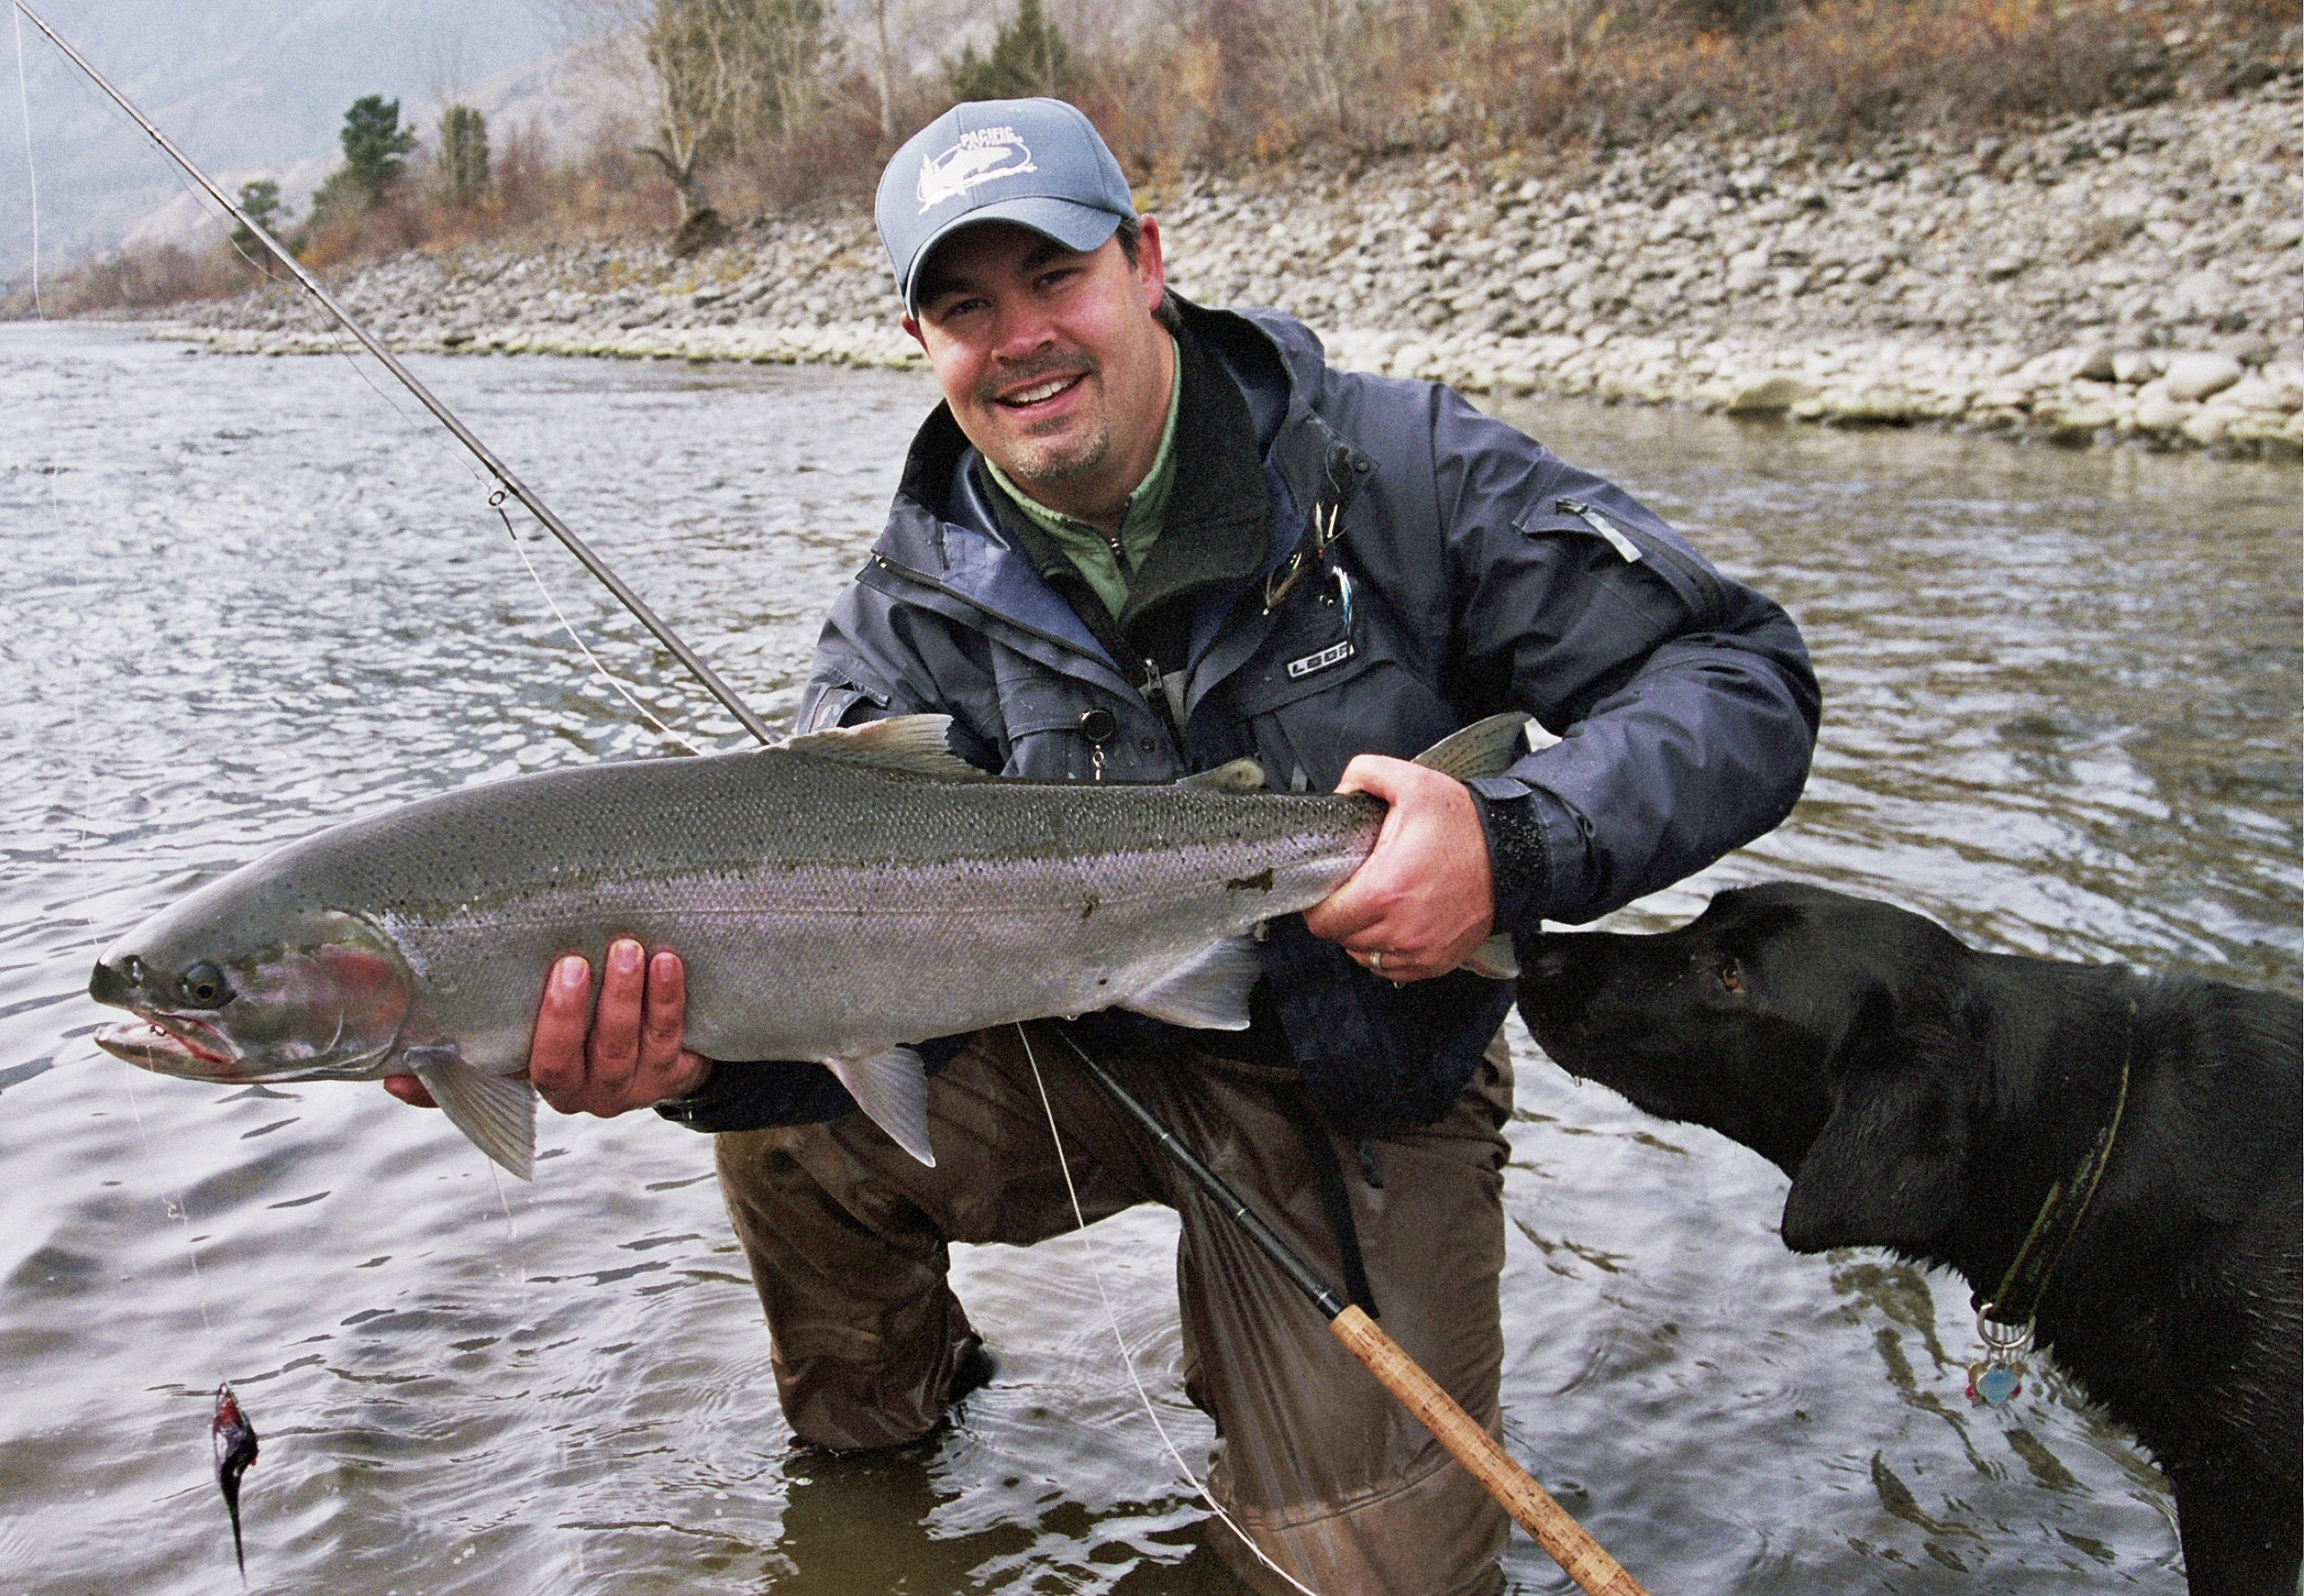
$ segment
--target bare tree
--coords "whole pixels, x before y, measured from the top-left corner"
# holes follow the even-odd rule
[[[895,96],[896,66],[890,22],[891,0],[872,0],[876,48],[874,61],[881,135],[884,141],[892,145],[898,137]]]
[[[575,19],[613,69],[640,90],[649,108],[652,137],[636,148],[657,163],[679,196],[682,215],[680,240],[710,241],[722,228],[705,187],[705,170],[755,141],[787,144],[816,110],[828,48],[822,0],[568,0]]]

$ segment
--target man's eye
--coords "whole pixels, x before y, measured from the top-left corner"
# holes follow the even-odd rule
[[[1739,962],[1732,957],[1724,957],[1721,962],[1718,973],[1720,981],[1725,989],[1733,994],[1742,994],[1746,989],[1746,984]]]

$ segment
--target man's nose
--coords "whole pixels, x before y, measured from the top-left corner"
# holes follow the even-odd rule
[[[1015,363],[1032,357],[1054,342],[1054,320],[1044,308],[1025,297],[1000,307],[992,353],[1002,362]]]

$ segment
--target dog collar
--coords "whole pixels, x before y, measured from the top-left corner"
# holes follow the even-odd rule
[[[2063,1251],[2085,1219],[2117,1137],[2129,1091],[2136,1039],[2137,1002],[2128,1000],[2129,1028],[2113,1111],[2068,1178],[2053,1183],[2025,1240],[1991,1299],[1977,1303],[1977,1329],[1989,1355],[1971,1370],[1970,1393],[1977,1399],[1997,1407],[2020,1392],[2021,1364],[2016,1360],[2032,1344],[2037,1311]]]

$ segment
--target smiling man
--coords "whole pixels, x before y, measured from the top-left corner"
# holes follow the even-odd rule
[[[1798,632],[1777,606],[1713,570],[1644,505],[1433,385],[1336,372],[1306,327],[1278,312],[1206,311],[1168,292],[1163,240],[1085,116],[1060,101],[962,104],[913,137],[886,169],[877,208],[904,311],[945,396],[914,442],[884,534],[827,621],[799,717],[807,731],[910,712],[951,715],[956,750],[986,769],[1041,779],[1165,781],[1251,755],[1287,790],[1365,789],[1392,806],[1375,852],[1325,904],[1269,925],[1248,1031],[1187,1031],[1121,1013],[1076,1021],[1073,1032],[1354,1297],[1478,1419],[1499,1424],[1501,1177],[1512,1081],[1500,1031],[1511,990],[1460,967],[1491,932],[1590,919],[1687,874],[1778,822],[1800,791],[1817,725],[1818,693]],[[780,1399],[798,1436],[836,1449],[896,1445],[928,1434],[991,1364],[946,1276],[949,1241],[1033,1242],[1074,1223],[1024,1041],[1015,1029],[930,1045],[932,1169],[901,1153],[816,1065],[713,1064],[682,1050],[680,962],[626,942],[612,950],[595,1015],[583,960],[556,969],[539,1016],[530,1074],[562,1110],[611,1114],[645,1104],[716,1137],[723,1190],[772,1329]],[[1081,1201],[1092,1218],[1151,1200],[1178,1210],[1185,1389],[1218,1425],[1213,1490],[1266,1555],[1315,1591],[1417,1596],[1496,1590],[1504,1516],[1354,1362],[1268,1263],[1055,1048],[1037,1048]],[[1405,759],[1471,721],[1508,709],[1535,717],[1561,739],[1469,786]],[[1219,1544],[1252,1583],[1269,1580],[1228,1538]]]

